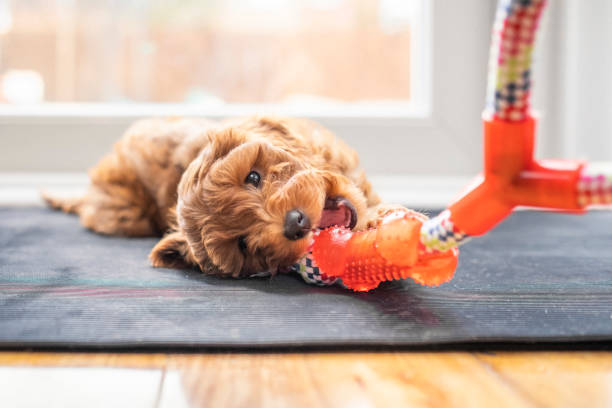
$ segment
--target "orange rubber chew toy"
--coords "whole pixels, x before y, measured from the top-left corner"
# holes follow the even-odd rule
[[[393,212],[384,217],[377,228],[355,233],[343,227],[330,228],[320,232],[315,239],[312,249],[312,255],[318,267],[328,275],[342,279],[344,286],[357,291],[366,291],[377,287],[381,281],[410,278],[419,283],[430,286],[436,286],[451,279],[457,266],[458,249],[454,248],[442,252],[428,253],[419,245],[423,216],[406,210]]]

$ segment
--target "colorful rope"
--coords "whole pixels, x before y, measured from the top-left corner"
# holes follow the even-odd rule
[[[487,112],[497,118],[510,121],[519,121],[524,120],[529,109],[531,81],[531,62],[536,30],[540,16],[545,4],[545,0],[506,0],[500,1],[493,30],[493,36],[490,55],[487,100]]]
[[[594,205],[608,205],[612,204],[612,163],[603,163],[599,164],[593,163],[585,166],[581,173],[577,184],[578,196],[578,204],[584,207]]]
[[[451,214],[449,210],[445,210],[437,216],[426,221],[421,228],[420,239],[425,251],[429,253],[437,251],[446,251],[467,241],[470,237],[454,225],[451,219]]]
[[[314,284],[320,286],[329,286],[335,284],[338,280],[338,278],[328,276],[320,270],[310,252],[303,256],[293,267],[293,270],[297,273],[301,275],[304,281],[310,284]]]

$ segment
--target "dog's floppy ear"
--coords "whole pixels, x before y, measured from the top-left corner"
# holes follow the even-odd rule
[[[230,127],[222,129],[212,129],[207,133],[208,143],[194,160],[189,165],[182,176],[178,188],[179,196],[184,196],[194,189],[203,180],[210,169],[216,161],[223,158],[234,148],[245,142],[246,136],[243,132]]]
[[[204,174],[206,174],[214,162],[225,157],[227,155],[235,148],[246,142],[246,134],[242,131],[230,127],[225,129],[209,132],[209,143],[203,150],[200,158],[201,162],[199,174],[200,179]]]
[[[160,267],[182,269],[197,267],[197,263],[192,254],[186,239],[181,232],[176,231],[168,234],[161,239],[154,247],[149,256],[150,261],[154,267]]]

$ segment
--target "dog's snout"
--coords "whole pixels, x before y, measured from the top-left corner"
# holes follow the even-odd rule
[[[290,240],[297,240],[303,238],[308,232],[311,228],[310,220],[306,214],[300,210],[294,209],[287,212],[285,217],[284,228],[284,236]]]

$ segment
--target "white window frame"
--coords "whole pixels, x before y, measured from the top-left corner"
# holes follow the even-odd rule
[[[416,196],[429,186],[440,185],[446,192],[438,193],[436,204],[441,204],[454,194],[462,183],[481,169],[481,127],[480,116],[484,103],[490,31],[496,4],[495,0],[434,0],[424,1],[413,39],[415,48],[430,43],[420,54],[420,63],[414,64],[412,77],[416,80],[412,88],[417,104],[389,106],[382,109],[357,108],[320,110],[289,107],[281,105],[228,105],[214,110],[185,105],[154,105],[54,104],[35,106],[0,106],[0,172],[81,172],[92,165],[112,144],[133,120],[148,116],[204,116],[214,118],[232,117],[255,113],[271,113],[307,117],[327,126],[360,153],[363,166],[377,184],[389,190],[384,196],[393,196],[392,201],[419,202]]]
[[[538,137],[538,154],[543,157],[608,161],[612,160],[612,85],[612,48],[609,43],[612,36],[612,3],[608,0],[558,0],[548,5],[548,9],[544,15],[536,49],[534,101],[534,106],[540,117]]]

